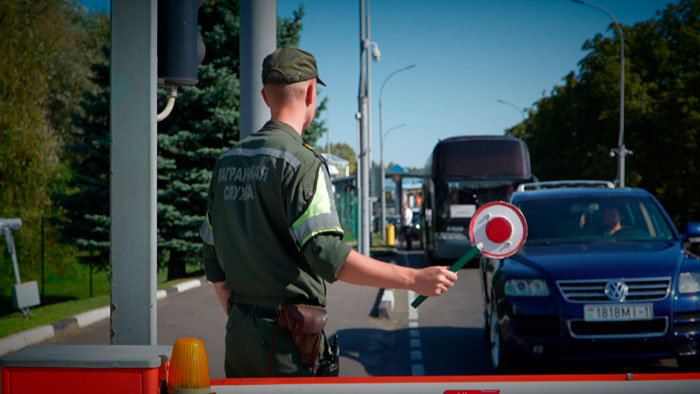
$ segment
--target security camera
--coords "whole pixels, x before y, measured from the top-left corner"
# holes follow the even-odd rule
[[[0,231],[4,231],[6,228],[10,230],[15,231],[21,228],[22,224],[22,223],[21,219],[17,218],[7,219],[0,218]]]
[[[375,61],[380,61],[381,56],[381,52],[378,47],[379,46],[375,45],[372,54],[373,56]]]

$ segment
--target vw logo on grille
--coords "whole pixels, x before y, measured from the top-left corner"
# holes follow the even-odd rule
[[[629,288],[624,282],[620,281],[611,281],[606,284],[605,289],[605,293],[610,300],[617,301],[619,302],[624,300],[628,294]]]

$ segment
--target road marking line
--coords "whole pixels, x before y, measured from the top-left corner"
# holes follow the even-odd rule
[[[410,357],[412,361],[421,361],[423,357],[421,348],[422,344],[420,339],[420,335],[417,309],[413,308],[409,306],[408,320],[409,332],[409,345],[411,349],[417,349],[410,351]],[[411,366],[411,375],[416,376],[425,376],[425,369],[422,363],[413,363]],[[416,296],[415,292],[409,290],[407,293],[409,305]],[[406,259],[406,265],[408,265],[408,261]],[[403,258],[407,258],[405,254]]]
[[[411,371],[413,376],[424,376],[425,374],[425,369],[423,365],[421,364],[414,364],[413,366],[412,364]]]
[[[418,312],[416,308],[409,307],[408,316],[408,320],[410,321],[414,320],[418,320]],[[407,293],[409,304],[410,305],[412,299],[415,298],[415,292],[409,290]]]
[[[410,352],[410,356],[411,360],[416,361],[422,360],[423,356],[422,357],[422,352],[419,350],[415,350]]]

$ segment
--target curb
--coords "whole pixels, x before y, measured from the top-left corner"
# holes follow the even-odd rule
[[[13,334],[0,339],[0,357],[13,352],[30,345],[36,344],[59,335],[81,328],[88,326],[109,317],[110,315],[110,307],[107,306],[78,314],[51,324],[44,325]],[[156,296],[158,300],[162,299],[170,295],[184,292],[191,289],[196,288],[209,282],[203,277],[201,278],[180,283],[164,290],[158,290]]]
[[[382,318],[389,319],[394,308],[394,289],[384,289],[382,296],[379,302],[378,309],[378,315]]]

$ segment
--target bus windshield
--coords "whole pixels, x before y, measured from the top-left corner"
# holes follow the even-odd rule
[[[437,143],[426,165],[427,178],[424,187],[423,213],[425,218],[424,233],[426,254],[434,261],[456,259],[462,256],[471,246],[468,235],[471,218],[479,207],[493,201],[508,201],[519,184],[531,182],[534,178],[531,172],[529,153],[525,141],[511,136],[479,135],[449,137]]]
[[[526,179],[531,177],[527,151],[523,149],[522,141],[514,139],[508,140],[474,139],[476,140],[459,140],[440,145],[439,152],[436,156],[435,173],[442,177],[455,177],[479,179],[492,178]]]

